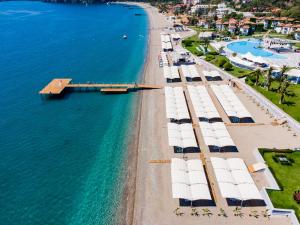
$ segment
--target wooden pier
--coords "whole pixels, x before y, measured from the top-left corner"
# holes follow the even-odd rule
[[[162,88],[162,86],[146,84],[126,84],[118,83],[120,84],[98,83],[71,83],[72,79],[68,78],[60,79],[55,78],[57,79],[54,79],[39,92],[39,94],[44,95],[58,95],[62,94],[65,89],[85,89],[83,90],[93,89],[97,90],[103,93],[126,93],[130,91],[140,90],[147,89],[158,89]]]

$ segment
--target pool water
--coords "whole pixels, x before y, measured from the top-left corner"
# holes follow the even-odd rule
[[[259,48],[260,44],[260,41],[256,39],[252,39],[254,40],[242,41],[234,42],[227,45],[227,48],[234,52],[241,54],[245,54],[249,52],[255,56],[259,56],[268,58],[277,59],[284,59],[285,57],[281,55],[273,53],[269,51],[262,49],[264,48]]]

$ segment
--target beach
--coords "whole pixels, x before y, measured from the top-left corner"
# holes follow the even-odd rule
[[[144,224],[148,225],[193,224],[199,223],[206,224],[228,224],[233,225],[246,224],[252,225],[271,224],[269,225],[291,224],[288,218],[279,216],[268,218],[241,218],[233,215],[234,207],[228,207],[225,200],[221,196],[220,192],[217,186],[210,161],[210,156],[223,157],[239,157],[243,159],[247,165],[256,162],[255,151],[258,147],[279,148],[291,148],[296,146],[300,141],[299,134],[289,130],[286,126],[275,126],[271,124],[272,120],[265,110],[261,109],[253,100],[251,97],[241,90],[235,88],[234,91],[239,98],[252,115],[257,124],[253,126],[240,126],[228,125],[227,128],[232,138],[239,149],[239,153],[211,153],[204,143],[199,126],[194,128],[202,153],[191,153],[184,155],[189,159],[198,159],[202,157],[206,164],[208,176],[213,190],[217,207],[208,207],[214,215],[210,217],[205,216],[195,217],[190,215],[191,211],[189,207],[184,207],[180,210],[185,214],[182,216],[176,216],[173,211],[179,206],[178,199],[172,199],[172,193],[170,163],[167,162],[172,158],[182,158],[182,154],[175,154],[172,148],[168,145],[167,122],[165,111],[164,89],[144,91],[141,95],[141,106],[139,118],[137,145],[137,157],[133,159],[137,161],[136,172],[136,186],[131,190],[135,192],[133,207],[133,224],[137,225]],[[168,24],[168,20],[153,7],[142,5],[148,13],[150,25],[150,34],[148,57],[144,72],[144,83],[167,86],[165,81],[157,59],[161,51],[160,34]],[[213,95],[202,73],[203,70],[214,70],[213,66],[207,65],[199,62],[198,70],[202,77],[203,82],[194,82],[191,84],[205,85],[208,89],[213,101],[221,116],[224,122],[229,123],[228,118],[221,105]],[[255,182],[259,189],[269,185],[267,180],[262,173],[257,173],[252,175]],[[242,209],[247,216],[251,210],[263,211],[266,207],[251,207]],[[195,116],[189,95],[185,92],[188,105],[190,109],[192,117],[196,117]],[[225,209],[229,216],[224,218],[217,215],[220,208]],[[187,81],[177,84],[172,84],[169,86],[181,86],[186,90]],[[151,163],[150,160],[165,160],[166,163]],[[191,35],[191,33],[180,33],[181,37],[187,35]],[[229,83],[225,80],[218,83]],[[175,47],[181,49],[180,45]]]

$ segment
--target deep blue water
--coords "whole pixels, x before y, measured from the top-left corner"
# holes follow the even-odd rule
[[[0,9],[0,137],[0,224],[6,225],[49,224],[116,224],[116,220],[125,178],[128,141],[134,118],[134,110],[138,93],[122,95],[104,95],[94,92],[68,93],[63,99],[43,100],[37,92],[54,77],[70,77],[75,82],[93,81],[98,82],[134,82],[139,80],[146,54],[148,22],[146,16],[133,16],[137,12],[145,14],[142,8],[130,9],[121,5],[96,5],[87,7],[78,5],[51,4],[39,2],[0,2]],[[122,39],[123,34],[127,34],[128,40]]]
[[[231,43],[227,45],[228,49],[229,49],[234,52],[241,54],[245,54],[249,52],[255,56],[259,56],[268,58],[277,59],[282,59],[286,57],[276,54],[275,54],[269,51],[267,51],[261,48],[259,48],[260,42],[259,44],[259,40],[252,39],[251,41],[240,41]]]

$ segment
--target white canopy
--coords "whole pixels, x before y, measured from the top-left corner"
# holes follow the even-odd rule
[[[250,61],[258,63],[266,63],[266,61],[260,56],[255,56],[249,52],[248,52],[245,54],[241,55],[241,57],[248,59]]]
[[[171,50],[173,49],[171,41],[170,36],[169,34],[161,34],[161,41],[162,49],[165,50]]]
[[[286,72],[284,73],[287,75],[293,77],[300,77],[300,69],[292,69]]]
[[[164,66],[168,66],[169,64],[167,56],[167,53],[162,51],[161,54],[161,58],[163,65]]]
[[[204,76],[209,77],[221,77],[220,73],[217,71],[208,71],[204,70],[203,72]]]
[[[255,67],[254,63],[244,60],[242,60],[242,59],[238,57],[233,57],[231,56],[227,58],[232,62],[232,63],[245,66],[249,68],[255,68]]]
[[[183,148],[193,147],[198,148],[198,146],[195,137],[192,125],[190,124],[184,124],[168,123],[168,129],[169,145],[171,146]]]
[[[248,171],[246,166],[243,160],[239,158],[230,158],[226,159],[214,157],[210,157],[211,161],[214,171],[221,193],[224,198],[229,198],[236,199],[244,201],[245,200],[263,200],[263,199],[258,190],[251,176]]]
[[[178,70],[178,67],[176,66],[165,66],[163,67],[164,73],[164,77],[167,79],[178,79],[180,78]]]
[[[236,146],[226,128],[225,124],[222,122],[206,123],[208,122],[199,122],[200,129],[206,145],[209,146],[216,146],[220,148],[228,146]]]
[[[211,99],[205,87],[203,86],[192,86],[188,85],[187,87],[196,113],[197,118],[204,118],[209,119],[216,118],[220,118],[220,116]]]
[[[211,85],[211,87],[214,93],[218,99],[220,103],[224,109],[227,115],[230,117],[247,118],[252,118],[251,114],[248,111],[241,102],[232,90],[228,85],[222,84],[224,85]]]
[[[179,40],[180,39],[180,35],[178,34],[171,34],[171,38],[174,40]]]
[[[195,65],[181,65],[181,69],[184,77],[189,78],[200,78],[200,76]]]
[[[182,87],[173,87],[175,88],[169,87],[165,87],[165,91],[166,109],[166,115],[168,119],[181,120],[186,119],[190,119],[190,117],[185,98],[184,96]]]
[[[197,200],[212,200],[210,193],[206,177],[203,166],[201,160],[195,159],[186,161],[182,159],[172,158],[171,163],[171,167],[172,189],[172,194],[173,198],[180,198],[190,200],[192,201]]]

